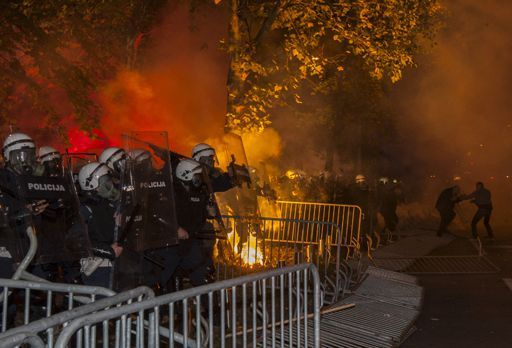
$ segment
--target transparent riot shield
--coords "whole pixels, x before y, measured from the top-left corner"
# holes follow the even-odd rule
[[[21,208],[21,204],[17,204],[17,207],[12,206],[18,202],[14,200],[12,189],[5,177],[5,170],[0,170],[0,222],[0,257],[5,258],[12,258],[16,262],[20,262],[23,258],[28,249],[28,240],[25,235],[17,232],[13,213],[18,207]]]
[[[63,154],[62,159],[64,171],[72,176],[73,181],[75,185],[75,188],[80,196],[80,187],[78,183],[78,174],[81,168],[85,165],[89,163],[98,161],[98,156],[94,153],[83,152],[75,153],[67,152]]]
[[[162,266],[159,260],[155,257],[152,251],[178,244],[174,194],[172,182],[172,173],[167,136],[167,132],[135,132],[123,135],[124,146],[129,158],[121,175],[121,193],[120,212],[122,224],[117,237],[118,241],[123,247],[123,252],[116,262],[115,271],[115,281],[117,289],[123,289],[142,284],[151,285],[153,275],[161,270]]]
[[[219,165],[222,170],[228,171],[232,174],[233,180],[236,186],[232,189],[221,193],[216,193],[217,198],[222,214],[240,216],[259,216],[257,193],[254,188],[244,175],[239,172],[249,171],[245,149],[241,137],[232,133],[227,133],[219,142],[214,144]]]
[[[19,263],[29,249],[29,242],[26,232],[27,227],[31,226],[35,232],[37,239],[37,250],[33,264],[44,264],[74,261],[90,255],[90,246],[86,228],[80,214],[80,208],[77,194],[73,181],[71,173],[66,170],[54,176],[40,176],[18,175],[6,169],[9,190],[3,190],[4,196],[9,196],[7,200],[8,212],[7,216],[10,229],[17,238],[15,244],[13,258]]]

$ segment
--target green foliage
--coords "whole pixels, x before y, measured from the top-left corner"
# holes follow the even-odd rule
[[[16,123],[16,114],[22,110],[28,110],[35,115],[44,115],[44,124],[50,127],[56,127],[68,115],[84,129],[90,129],[97,125],[100,111],[95,101],[94,94],[99,83],[112,76],[120,66],[131,66],[135,64],[137,49],[136,40],[141,38],[153,26],[158,10],[167,2],[163,0],[71,0],[11,0],[0,2],[0,118],[3,122]]]
[[[260,130],[269,125],[271,108],[282,102],[301,103],[303,99],[298,91],[306,84],[316,93],[331,93],[339,90],[339,77],[352,73],[346,69],[346,63],[352,59],[359,59],[372,78],[378,80],[385,78],[395,82],[401,79],[403,68],[413,65],[414,54],[421,48],[420,43],[431,40],[439,21],[441,8],[437,0],[349,0],[327,1],[323,0],[253,1],[243,1],[231,0],[229,4],[235,7],[236,20],[231,21],[230,39],[225,47],[231,58],[227,126],[240,131]]]

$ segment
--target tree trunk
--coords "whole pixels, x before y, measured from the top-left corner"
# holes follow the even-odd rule
[[[235,97],[240,84],[239,77],[234,73],[233,65],[237,60],[239,56],[238,51],[241,46],[241,37],[239,17],[238,16],[239,0],[231,0],[228,2],[229,18],[228,38],[229,66],[227,77],[227,107],[226,109],[228,114],[235,114],[236,112],[234,107],[236,104]],[[230,132],[230,127],[226,118],[225,127],[225,132]]]

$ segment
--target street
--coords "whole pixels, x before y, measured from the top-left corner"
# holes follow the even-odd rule
[[[407,348],[432,347],[512,347],[512,289],[508,287],[503,279],[512,279],[512,238],[499,238],[504,235],[504,231],[497,231],[498,240],[492,243],[483,245],[489,257],[502,271],[498,274],[440,275],[419,275],[419,280],[425,291],[424,304],[419,318],[416,323],[417,329],[402,346]],[[460,244],[455,241],[446,246],[440,248],[445,255],[448,251],[457,253]]]

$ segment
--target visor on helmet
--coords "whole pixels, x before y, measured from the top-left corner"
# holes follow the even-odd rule
[[[11,151],[9,157],[9,162],[13,169],[14,169],[21,174],[31,174],[36,164],[36,157],[35,148],[23,148]]]

